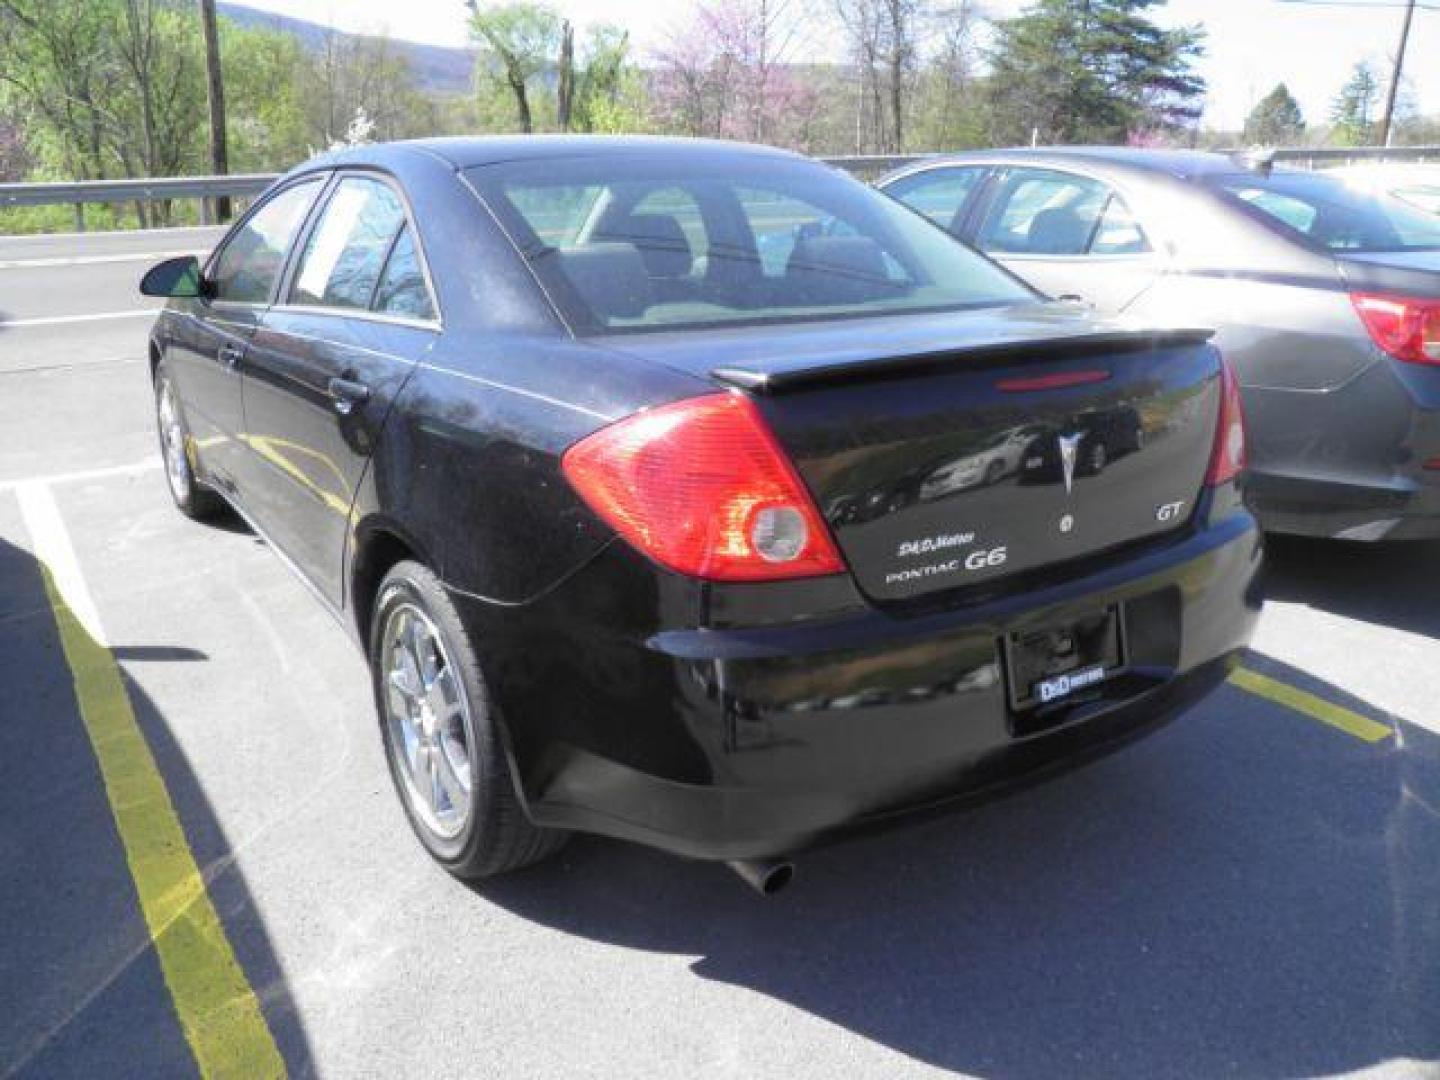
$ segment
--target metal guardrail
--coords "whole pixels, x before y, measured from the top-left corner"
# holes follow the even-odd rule
[[[201,224],[213,224],[212,200],[219,197],[249,198],[259,194],[275,180],[278,174],[240,174],[224,176],[120,179],[85,181],[0,184],[0,208],[71,204],[74,208],[76,230],[84,232],[85,228],[84,205],[100,203],[152,202],[162,200],[199,199]]]
[[[83,207],[87,204],[186,199],[200,199],[202,224],[212,223],[210,208],[211,201],[218,197],[253,198],[271,184],[280,174],[245,174],[241,175],[127,179],[47,183],[0,183],[0,210],[13,207],[69,204],[75,207],[77,229],[84,231]],[[1381,148],[1281,148],[1273,150],[1273,160],[1310,168],[1378,161],[1403,162],[1440,162],[1440,146]],[[843,155],[819,159],[859,175],[871,176],[889,171],[903,165],[940,155],[943,151],[903,155]]]
[[[0,207],[48,205],[84,203],[112,203],[229,196],[252,197],[265,189],[279,174],[244,174],[218,177],[183,177],[44,183],[20,183],[0,184]]]
[[[1273,153],[1273,160],[1312,169],[1333,166],[1375,162],[1408,163],[1440,162],[1440,146],[1422,146],[1418,147],[1362,148],[1317,148],[1313,149],[1295,148],[1276,149]]]

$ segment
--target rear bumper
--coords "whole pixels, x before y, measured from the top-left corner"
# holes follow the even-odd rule
[[[1440,538],[1440,468],[1426,468],[1427,463],[1440,464],[1440,370],[1381,358],[1351,381],[1327,391],[1245,388],[1244,398],[1253,438],[1249,498],[1266,532],[1366,541]]]
[[[476,635],[524,802],[536,823],[636,840],[686,856],[712,859],[757,858],[792,852],[836,835],[921,811],[975,802],[1103,754],[1165,723],[1221,683],[1250,638],[1259,609],[1260,543],[1253,519],[1241,510],[1218,524],[1107,570],[1018,596],[903,619],[864,605],[834,616],[735,629],[687,629],[684,590],[656,572],[618,544],[534,606],[498,610],[482,601],[457,595],[462,614]],[[1010,630],[1053,624],[1118,603],[1126,605],[1130,644],[1129,671],[1057,707],[1038,734],[1008,704],[998,640]]]
[[[1273,533],[1361,541],[1440,539],[1440,472],[1421,467],[1385,477],[1342,479],[1289,475],[1252,471],[1249,482],[1250,495],[1266,531]]]

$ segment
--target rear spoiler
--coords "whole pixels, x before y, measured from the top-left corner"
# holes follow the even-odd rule
[[[927,374],[944,370],[960,359],[977,366],[996,366],[1021,360],[1041,360],[1133,352],[1206,343],[1215,331],[1198,327],[1155,330],[1111,330],[1031,340],[984,342],[973,346],[949,347],[937,352],[816,364],[787,370],[775,370],[729,365],[710,370],[710,377],[719,383],[755,393],[776,394],[819,385],[831,386],[853,381]]]

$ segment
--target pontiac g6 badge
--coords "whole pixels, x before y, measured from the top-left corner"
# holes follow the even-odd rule
[[[1057,438],[1065,486],[1067,494],[1072,493],[1074,477],[1079,445],[1084,435],[1080,433],[1057,436]]]

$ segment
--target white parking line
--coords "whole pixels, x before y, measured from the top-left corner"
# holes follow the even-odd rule
[[[0,479],[0,492],[13,491],[19,492],[23,489],[33,486],[44,486],[118,477],[146,472],[161,467],[162,461],[156,457],[129,464],[106,467],[4,481]]]
[[[23,522],[31,540],[36,558],[48,567],[55,587],[64,602],[92,639],[103,646],[108,645],[96,606],[82,575],[72,542],[62,520],[52,492],[47,483],[42,481],[27,481],[15,485],[15,490]]]
[[[45,317],[11,320],[0,320],[0,329],[8,329],[35,326],[68,324],[143,316],[154,316],[162,309],[156,308],[146,308],[114,312],[79,315]]]

